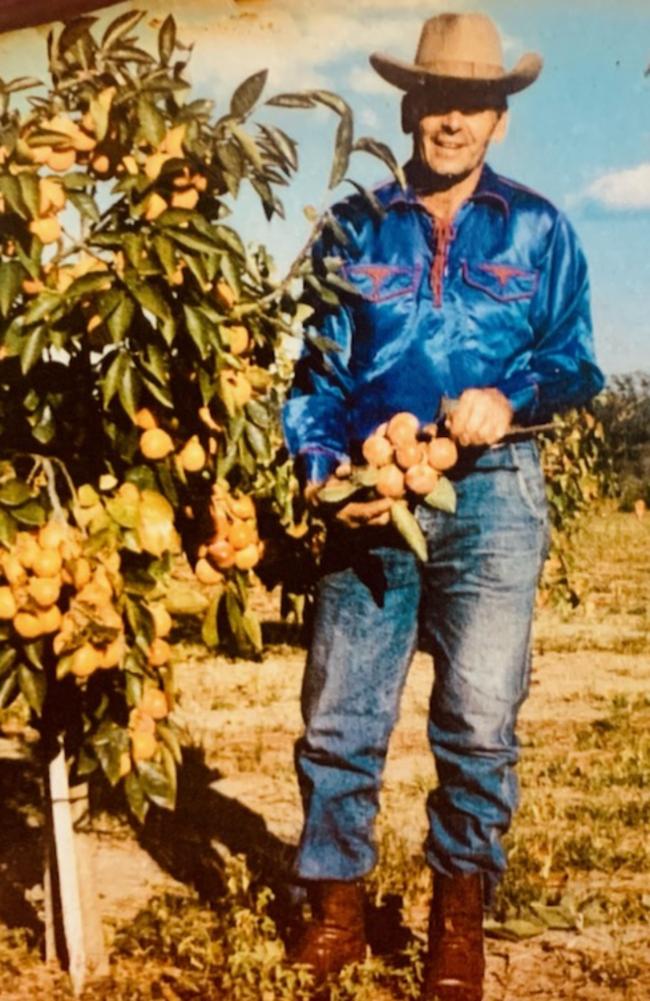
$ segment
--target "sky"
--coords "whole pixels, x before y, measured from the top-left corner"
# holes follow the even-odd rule
[[[481,0],[328,0],[327,4],[314,0],[152,0],[147,4],[128,1],[99,14],[101,25],[128,8],[147,9],[141,36],[154,38],[156,24],[171,11],[178,22],[180,39],[195,45],[189,69],[194,96],[212,97],[223,111],[234,88],[249,74],[265,68],[270,71],[265,95],[320,86],[341,94],[353,107],[356,133],[386,141],[403,161],[411,149],[399,126],[400,91],[387,85],[370,67],[367,56],[375,50],[412,62],[423,20],[442,10],[480,9],[495,19],[504,40],[505,64],[510,68],[525,51],[537,51],[544,57],[544,69],[536,84],[511,99],[509,133],[504,143],[493,147],[488,158],[493,168],[543,193],[569,216],[585,248],[590,268],[596,348],[601,365],[609,375],[650,368],[650,78],[643,75],[650,62],[650,4],[645,0]],[[309,204],[321,209],[352,191],[346,182],[329,192],[327,186],[336,116],[323,109],[313,113],[261,107],[255,119],[279,125],[299,141],[301,165],[296,179],[283,196],[288,219],[267,225],[258,201],[246,191],[235,208],[235,219],[246,239],[265,242],[282,270],[300,249],[310,229],[303,210]],[[25,73],[45,74],[45,29],[28,29],[0,37],[0,71],[5,79]],[[353,157],[349,176],[368,186],[386,177],[386,167],[361,152]]]

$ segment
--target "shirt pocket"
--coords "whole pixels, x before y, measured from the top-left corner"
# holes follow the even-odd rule
[[[462,274],[465,284],[484,293],[492,299],[504,303],[532,299],[538,287],[540,274],[538,270],[520,267],[514,264],[490,262],[470,262],[465,259],[462,263]]]
[[[346,265],[342,270],[343,277],[354,286],[362,298],[372,303],[379,303],[413,294],[418,286],[422,268],[420,264],[412,266],[402,266],[377,263]]]

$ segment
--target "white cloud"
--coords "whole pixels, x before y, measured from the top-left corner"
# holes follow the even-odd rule
[[[590,202],[594,202],[607,209],[622,211],[645,210],[650,209],[650,161],[634,167],[605,174],[593,181],[584,192],[583,198]]]

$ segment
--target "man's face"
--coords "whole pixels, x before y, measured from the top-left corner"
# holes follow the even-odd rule
[[[492,105],[475,106],[459,100],[444,102],[429,98],[422,105],[415,131],[415,148],[420,160],[437,176],[462,179],[483,164],[490,141],[501,139],[505,133],[506,116],[502,108]]]

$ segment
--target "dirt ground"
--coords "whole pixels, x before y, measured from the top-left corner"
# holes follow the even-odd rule
[[[614,513],[593,520],[581,541],[578,566],[589,582],[589,598],[571,617],[546,608],[537,615],[532,692],[521,717],[523,805],[510,841],[515,872],[488,941],[488,974],[485,1001],[623,1001],[645,1001],[650,995],[650,868],[648,861],[650,746],[648,742],[650,663],[650,521]],[[216,888],[228,856],[241,853],[261,879],[276,887],[284,880],[300,827],[300,809],[292,762],[293,743],[300,731],[299,693],[304,651],[288,641],[271,646],[260,665],[211,658],[187,641],[179,650],[178,678],[183,695],[177,717],[194,749],[194,777],[183,795],[177,818],[136,839],[128,826],[103,814],[87,830],[108,942],[163,892],[183,893],[190,884],[209,897],[211,877]],[[425,829],[424,798],[435,777],[424,732],[432,669],[429,657],[418,653],[411,670],[389,756],[378,833],[382,862],[369,884],[374,901],[393,901],[395,920],[405,934],[424,935],[429,879],[419,856]],[[38,822],[27,810],[15,810],[0,837],[0,922],[28,927],[40,908]],[[59,977],[34,961],[12,963],[0,948],[0,993],[4,1001],[68,996]],[[564,928],[507,926],[523,900],[537,896],[547,906],[560,905],[571,914]],[[8,719],[0,751],[6,775],[19,763],[24,733]],[[144,987],[139,997],[181,998],[183,994]],[[141,970],[144,985],[156,961],[151,955]],[[92,998],[117,996],[109,987]],[[395,996],[380,989],[374,996],[387,999]],[[272,615],[272,606],[264,599],[265,614]],[[527,868],[534,874],[530,893]]]

